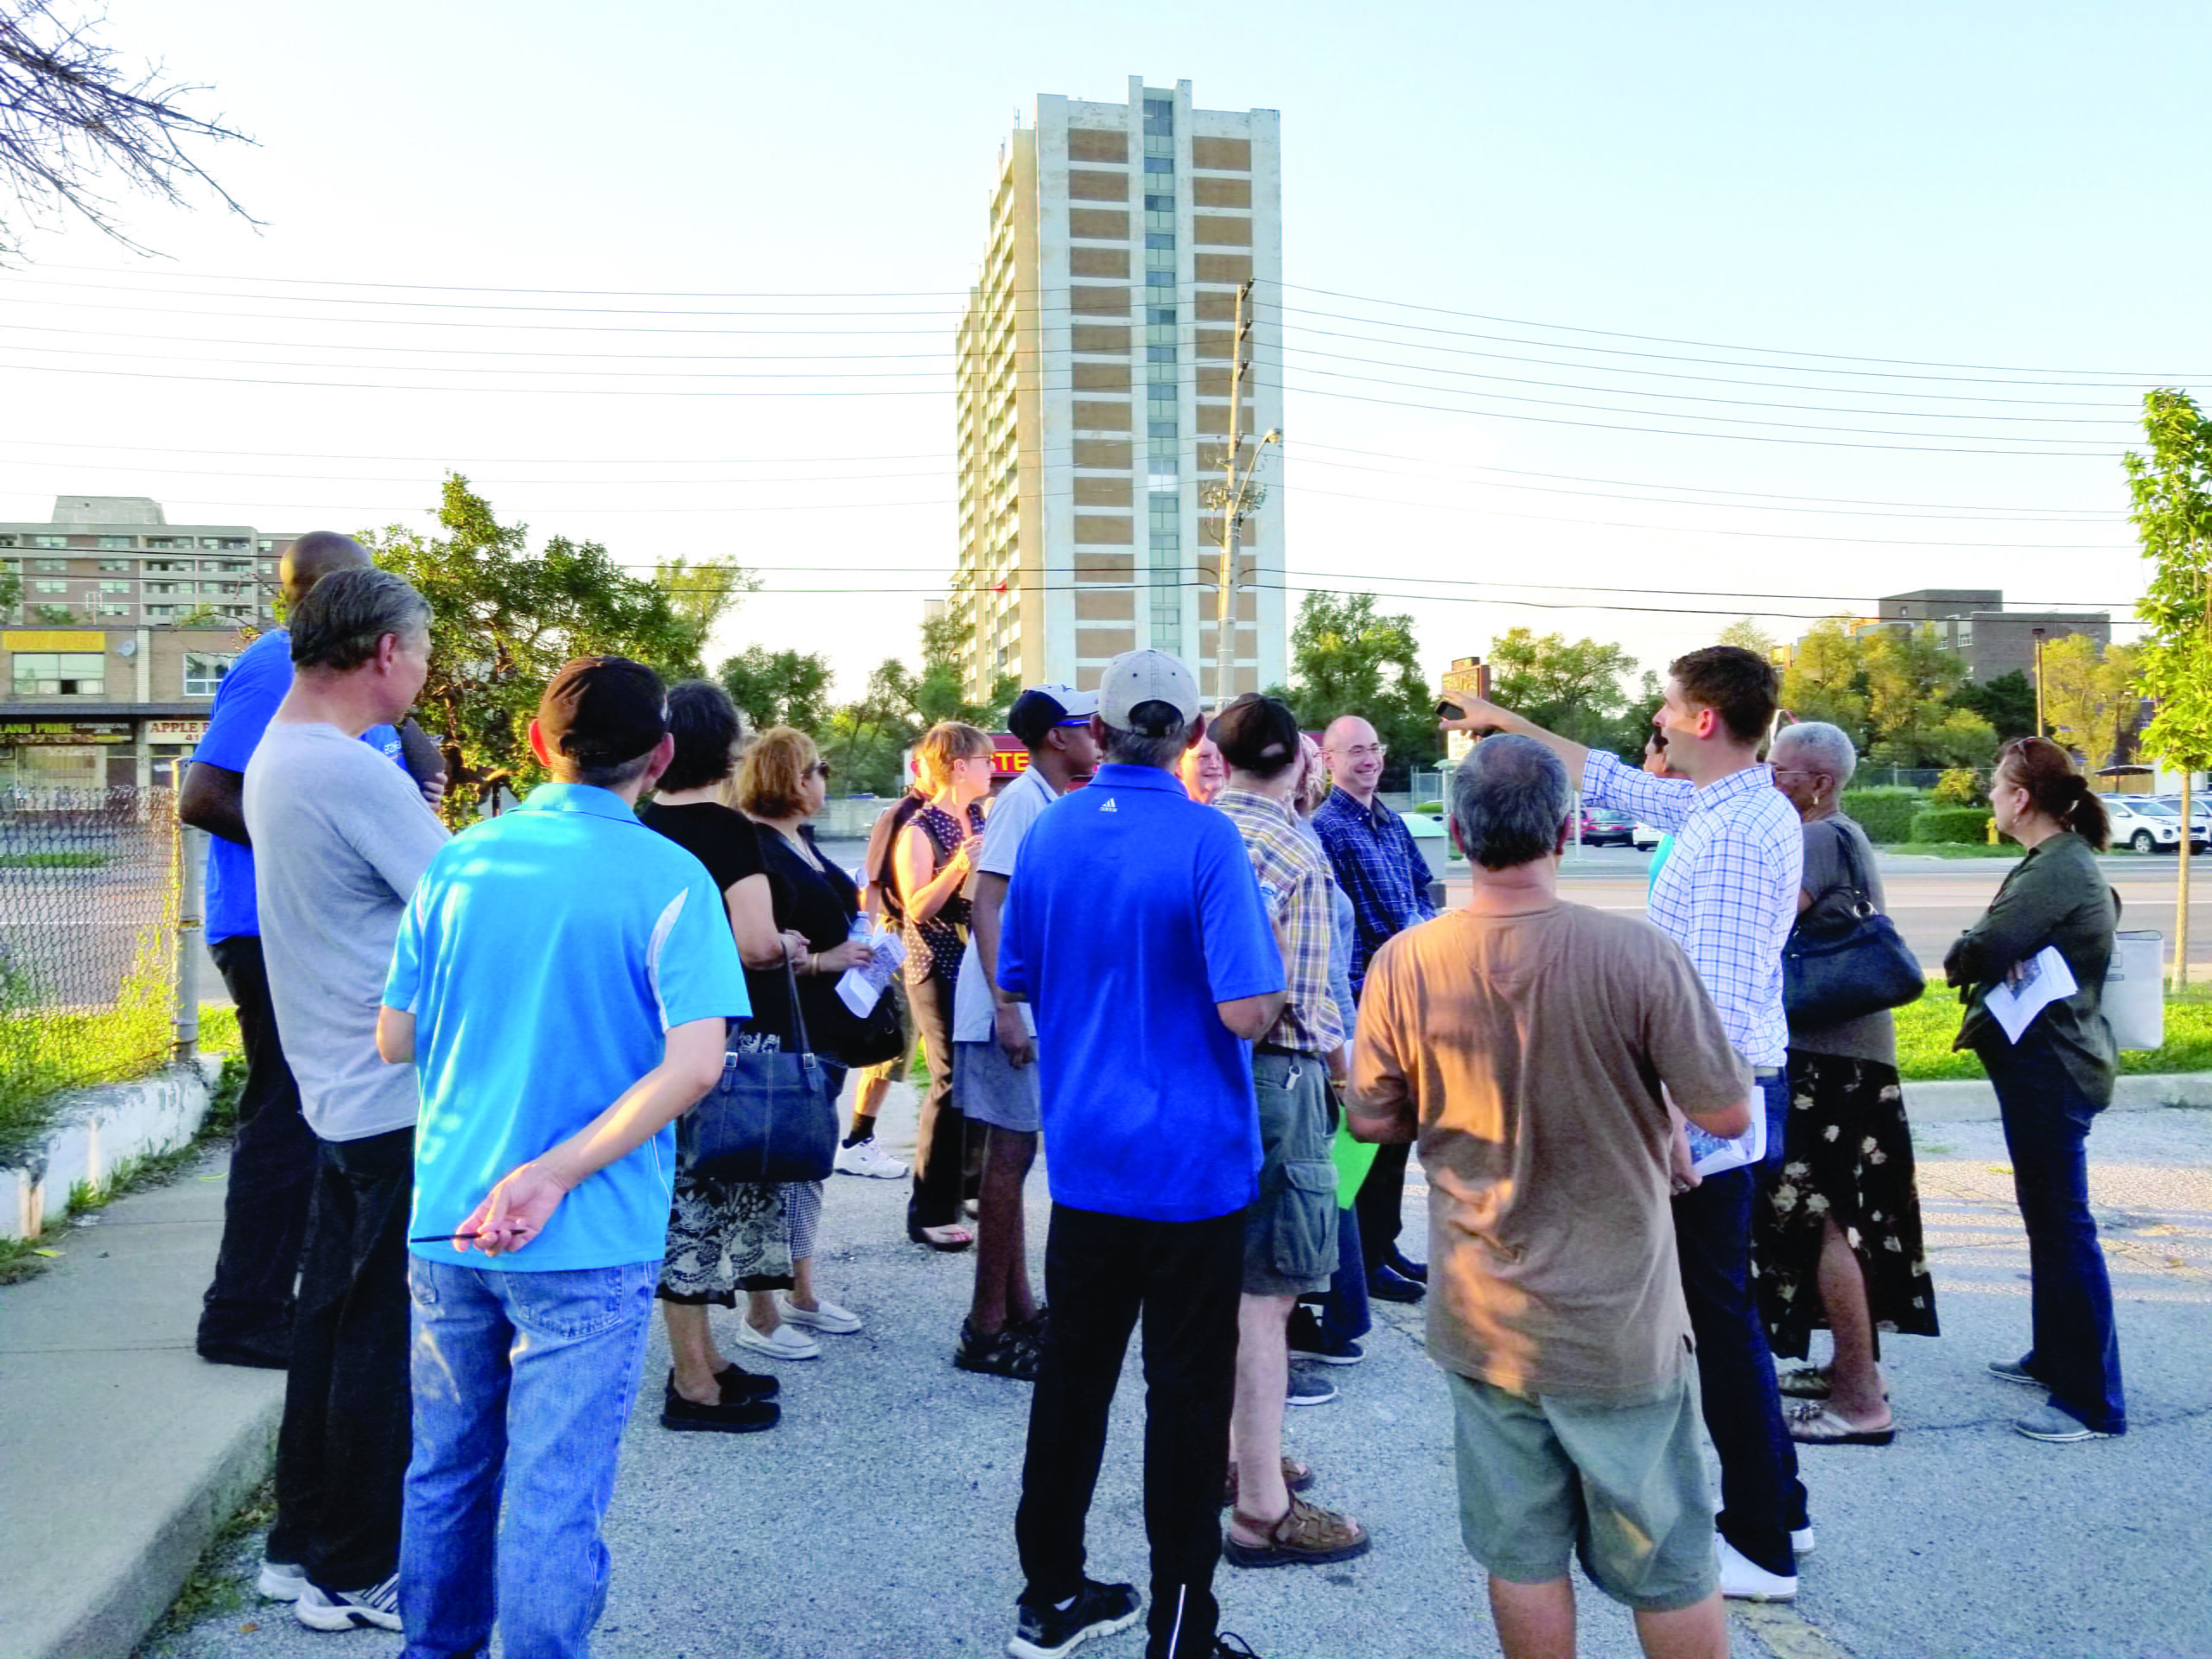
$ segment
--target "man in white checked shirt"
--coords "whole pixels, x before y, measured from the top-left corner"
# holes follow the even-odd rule
[[[1446,726],[1478,733],[1503,730],[1537,738],[1561,756],[1589,804],[1615,807],[1676,836],[1674,849],[1652,887],[1649,918],[1685,950],[1719,1010],[1730,1039],[1752,1067],[1764,1106],[1765,1158],[1778,1161],[1787,1102],[1787,1028],[1782,1001],[1781,951],[1796,918],[1802,863],[1802,830],[1758,753],[1777,707],[1774,671],[1754,652],[1718,645],[1689,653],[1669,664],[1664,703],[1655,719],[1678,778],[1657,778],[1558,736],[1487,702],[1455,696],[1466,715]],[[1717,1519],[1723,1593],[1748,1599],[1789,1599],[1796,1592],[1795,1554],[1814,1541],[1793,1446],[1783,1423],[1772,1358],[1753,1295],[1749,1263],[1751,1205],[1763,1189],[1758,1169],[1737,1166],[1712,1173],[1675,1200],[1677,1255],[1697,1347],[1704,1419],[1721,1461],[1723,1510]],[[1700,1158],[1725,1148],[1691,1126],[1692,1147]]]

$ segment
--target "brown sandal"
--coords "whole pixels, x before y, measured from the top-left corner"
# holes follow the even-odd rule
[[[1282,1478],[1287,1490],[1294,1494],[1308,1490],[1313,1484],[1315,1477],[1312,1467],[1295,1461],[1286,1455],[1281,1459]],[[1234,1508],[1238,1500],[1238,1477],[1236,1465],[1232,1462],[1228,1469],[1222,1503],[1224,1506]]]
[[[1287,1512],[1272,1522],[1233,1509],[1232,1523],[1263,1535],[1265,1543],[1243,1544],[1232,1533],[1224,1536],[1224,1555],[1233,1565],[1243,1567],[1262,1567],[1292,1564],[1325,1564],[1352,1559],[1368,1552],[1372,1540],[1359,1523],[1347,1516],[1312,1506],[1294,1494]]]

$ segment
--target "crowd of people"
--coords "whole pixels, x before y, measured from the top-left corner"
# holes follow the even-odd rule
[[[680,1157],[673,1126],[749,1054],[813,1054],[854,1099],[835,1169],[908,1184],[906,1236],[931,1252],[974,1251],[973,1295],[946,1349],[958,1368],[1033,1386],[1018,1515],[1014,1659],[1052,1659],[1146,1618],[1151,1659],[1249,1653],[1220,1626],[1216,1568],[1339,1564],[1374,1548],[1365,1523],[1305,1497],[1329,1478],[1283,1453],[1285,1411],[1327,1402],[1363,1357],[1373,1300],[1420,1303],[1452,1409],[1460,1526],[1510,1656],[1573,1651],[1573,1561],[1634,1616],[1648,1654],[1725,1655],[1724,1598],[1789,1599],[1815,1541],[1798,1447],[1887,1445],[1896,1435],[1879,1338],[1938,1333],[1889,1013],[1816,1022],[1785,1007],[1783,962],[1794,933],[1847,924],[1885,902],[1871,846],[1838,805],[1856,757],[1834,726],[1778,723],[1773,671],[1755,653],[1719,645],[1677,659],[1640,769],[1466,697],[1441,722],[1481,736],[1452,779],[1448,813],[1471,894],[1443,915],[1420,847],[1379,795],[1386,748],[1356,710],[1310,737],[1280,699],[1247,694],[1208,714],[1187,666],[1153,650],[1116,658],[1095,690],[1029,687],[1007,717],[1028,764],[993,802],[993,739],[949,721],[919,741],[916,781],[849,874],[814,841],[832,768],[800,731],[744,732],[726,694],[615,657],[578,658],[544,688],[527,741],[550,781],[452,837],[432,812],[444,783],[400,735],[429,667],[428,604],[346,538],[319,532],[285,556],[289,625],[256,642],[220,690],[181,810],[211,831],[209,929],[249,1052],[222,1249],[200,1332],[207,1360],[288,1369],[274,1520],[257,1584],[314,1630],[404,1630],[409,1659],[509,1654],[584,1656],[609,1583],[601,1527],[658,1300],[671,1350],[659,1422],[677,1433],[758,1433],[779,1421],[781,1379],[732,1360],[808,1361],[863,1322],[816,1281],[824,1182],[726,1179]],[[1945,963],[1999,1100],[2032,1257],[2032,1347],[1990,1372],[2048,1395],[2017,1427],[2050,1443],[2125,1432],[2112,1296],[2085,1195],[2085,1137],[2116,1068],[2099,1001],[2118,905],[2097,870],[2102,810],[2063,750],[2034,737],[2005,747],[1989,791],[1997,826],[2029,850]],[[1085,1526],[1122,1360],[1141,1320],[1149,1592],[1086,1576]],[[1557,880],[1577,796],[1662,828],[1645,919],[1567,902]],[[2048,945],[2076,985],[2012,1041],[1986,1003]],[[879,1110],[918,1045],[926,1068],[912,1170],[875,1142]],[[1031,1277],[1024,1187],[1041,1151],[1052,1205],[1040,1291]],[[1408,1153],[1418,1146],[1430,1191],[1427,1248],[1402,1249]],[[862,1010],[836,991],[853,968],[891,982]]]

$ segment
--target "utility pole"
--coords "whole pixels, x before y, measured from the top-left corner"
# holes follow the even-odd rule
[[[2044,628],[2038,626],[2031,629],[2033,641],[2036,703],[2036,734],[2039,738],[2047,735],[2044,716]]]
[[[1234,676],[1236,630],[1235,601],[1242,518],[1263,504],[1266,491],[1251,480],[1265,446],[1281,442],[1281,432],[1271,429],[1257,444],[1249,466],[1243,465],[1241,424],[1242,387],[1250,366],[1246,346],[1253,320],[1247,311],[1255,283],[1249,277],[1237,289],[1232,335],[1228,434],[1222,483],[1208,492],[1210,504],[1219,512],[1221,520],[1217,590],[1216,690],[1213,706],[1217,712],[1231,699]]]

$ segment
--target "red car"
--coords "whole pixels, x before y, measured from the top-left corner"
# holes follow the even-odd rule
[[[1632,846],[1634,839],[1635,821],[1631,815],[1612,810],[1585,807],[1580,813],[1580,837],[1585,846]]]

